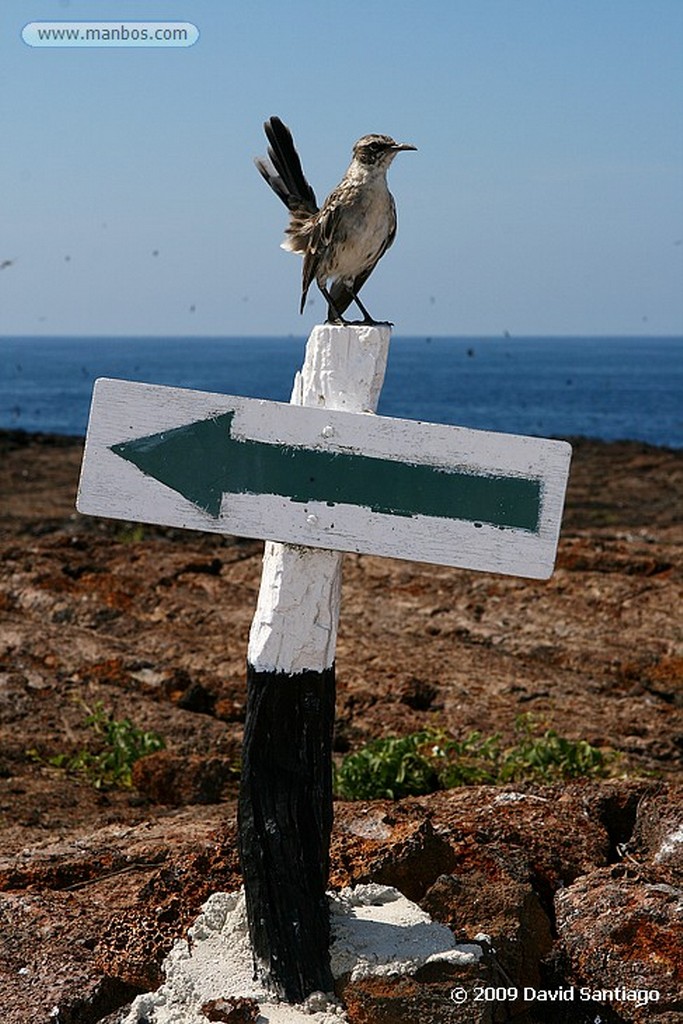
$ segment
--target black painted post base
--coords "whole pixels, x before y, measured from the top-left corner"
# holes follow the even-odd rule
[[[247,665],[248,694],[239,803],[239,839],[251,943],[256,958],[266,967],[268,981],[290,1003],[301,1002],[314,991],[333,991],[329,954],[330,936],[329,908],[326,894],[329,869],[329,848],[333,817],[332,794],[332,741],[335,705],[334,666],[320,672],[308,671],[291,675],[283,672],[264,672]]]

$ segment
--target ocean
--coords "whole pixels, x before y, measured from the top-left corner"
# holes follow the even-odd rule
[[[398,337],[392,339],[387,375],[379,407],[380,414],[513,433],[552,437],[581,436],[606,440],[630,439],[673,448],[683,448],[683,337],[516,338]],[[305,338],[255,338],[4,338],[0,338],[0,428],[84,436],[94,379],[107,376],[288,402],[294,375],[303,358]]]

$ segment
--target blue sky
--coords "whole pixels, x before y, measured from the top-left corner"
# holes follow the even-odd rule
[[[363,299],[375,316],[394,320],[398,334],[683,334],[683,2],[677,0],[346,0],[345,4],[288,0],[3,0],[0,15],[0,120],[2,126],[0,261],[15,261],[0,272],[0,334],[198,335],[305,334],[324,313],[320,297],[299,318],[300,259],[279,249],[287,213],[258,176],[251,158],[266,151],[261,122],[274,113],[290,124],[319,200],[335,185],[348,162],[353,141],[373,130],[416,144],[419,152],[398,155],[389,175],[399,212],[399,237],[364,289]],[[25,23],[40,21],[190,21],[200,29],[199,42],[188,48],[32,48],[20,39]]]

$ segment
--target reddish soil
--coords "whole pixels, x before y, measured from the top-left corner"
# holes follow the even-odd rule
[[[36,928],[55,929],[54,919],[87,921],[72,930],[84,944],[83,964],[96,963],[109,980],[99,994],[62,1007],[60,1021],[96,1021],[159,975],[148,949],[160,956],[212,889],[239,884],[233,843],[236,783],[244,715],[246,645],[259,583],[261,546],[258,542],[81,517],[73,506],[82,448],[76,439],[6,434],[0,436],[0,876],[8,901],[4,911],[15,941],[12,954],[0,955],[0,991],[12,1024],[48,1019],[29,1008],[11,1010],[12,970],[31,957]],[[541,726],[619,753],[614,773],[635,780],[624,785],[671,791],[679,781],[683,756],[683,667],[681,586],[683,453],[634,444],[579,441],[575,449],[557,568],[550,582],[538,582],[363,556],[346,556],[338,657],[337,756],[373,738],[434,726],[463,737],[473,728],[512,740],[516,716],[530,711]],[[85,780],[46,764],[55,755],[76,752],[92,742],[83,711],[100,701],[116,716],[162,734],[167,745],[156,770],[138,769],[138,789],[98,791]],[[145,968],[136,969],[129,912],[153,902],[165,910],[155,941],[147,937]],[[334,863],[335,878],[360,877],[352,858],[362,858],[357,831]],[[59,997],[44,993],[61,954],[26,990],[36,1006]],[[86,967],[77,991],[90,992],[91,975]]]

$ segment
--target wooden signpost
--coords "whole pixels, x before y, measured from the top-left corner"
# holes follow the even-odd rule
[[[300,1001],[313,991],[332,989],[326,892],[332,813],[331,767],[334,714],[334,665],[343,551],[363,552],[542,579],[550,576],[554,564],[571,452],[564,442],[374,416],[384,376],[390,335],[388,326],[322,326],[313,329],[290,405],[116,380],[96,381],[77,503],[82,513],[267,539],[261,587],[247,654],[248,695],[240,800],[240,844],[252,946],[268,977],[289,1002]]]

